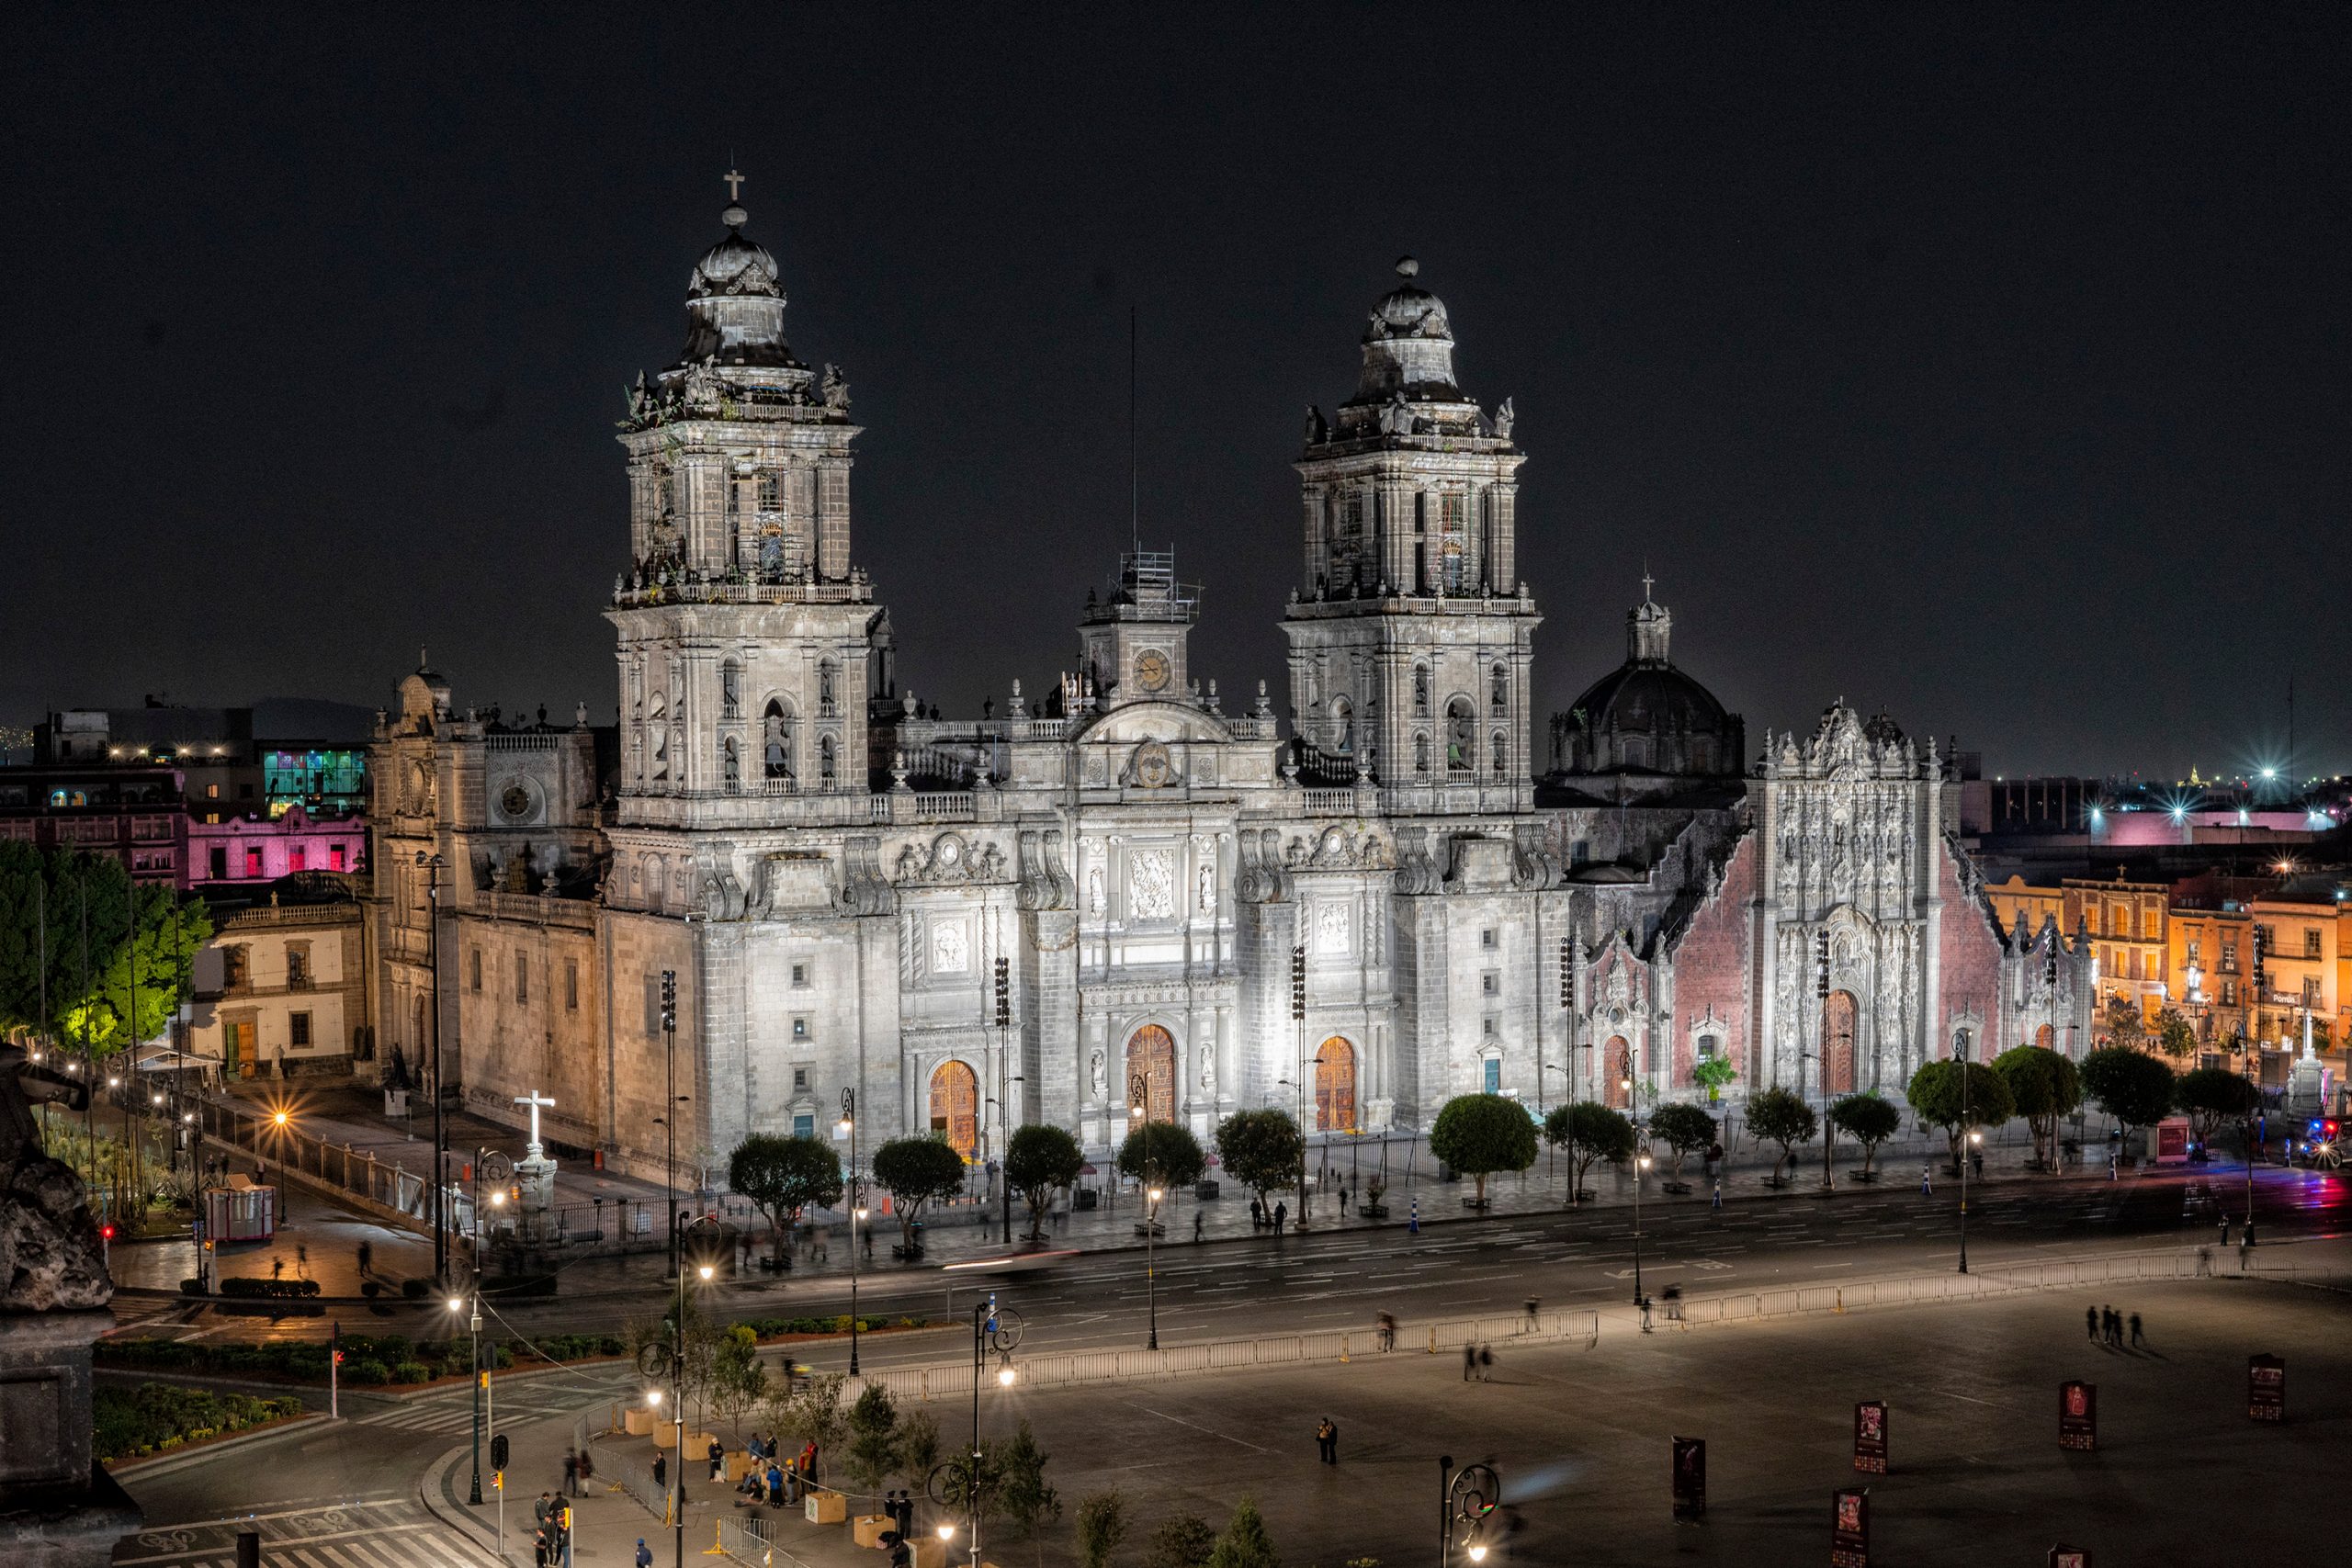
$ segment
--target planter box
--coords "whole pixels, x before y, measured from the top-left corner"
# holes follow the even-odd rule
[[[854,1538],[856,1545],[863,1548],[882,1548],[881,1535],[896,1527],[892,1518],[887,1515],[858,1516],[852,1523]]]
[[[764,1464],[746,1452],[739,1450],[728,1454],[725,1461],[724,1478],[730,1486],[738,1483],[755,1468],[764,1469]]]
[[[910,1547],[913,1568],[946,1568],[947,1543],[939,1540],[935,1533],[919,1531],[914,1539],[907,1543]]]
[[[1669,1180],[1661,1184],[1662,1191],[1668,1195],[1679,1196],[1689,1195],[1693,1190],[1690,1183],[1678,1180]]]
[[[846,1500],[841,1493],[822,1489],[811,1489],[803,1499],[804,1517],[808,1522],[819,1524],[839,1524],[846,1519]]]
[[[1100,1195],[1096,1190],[1084,1188],[1076,1190],[1072,1194],[1072,1208],[1079,1210],[1093,1210],[1099,1206]]]
[[[1491,1206],[1491,1200],[1483,1201],[1474,1197],[1465,1197],[1461,1200],[1462,1206],[1466,1210],[1483,1211]]]
[[[1359,1216],[1364,1219],[1376,1220],[1387,1218],[1389,1211],[1386,1206],[1382,1204],[1359,1204],[1358,1209]]]
[[[658,1420],[650,1432],[657,1449],[668,1450],[674,1447],[677,1436],[677,1427],[668,1420]]]
[[[627,1408],[623,1419],[623,1429],[627,1435],[639,1437],[649,1436],[653,1432],[657,1422],[657,1412],[639,1404]]]

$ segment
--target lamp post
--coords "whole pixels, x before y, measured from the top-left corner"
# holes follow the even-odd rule
[[[1634,1164],[1634,1302],[1638,1306],[1644,1299],[1641,1276],[1641,1202],[1643,1176],[1650,1162],[1650,1156],[1642,1140],[1645,1135],[1645,1127],[1639,1118],[1637,1087],[1634,1073],[1633,1051],[1630,1043],[1621,1052],[1622,1075],[1621,1083],[1626,1094],[1637,1143]]]
[[[851,1293],[849,1374],[855,1377],[860,1372],[858,1332],[858,1223],[864,1214],[859,1203],[856,1150],[855,1099],[854,1088],[842,1089],[842,1114],[837,1127],[849,1143],[848,1210],[850,1220],[848,1239],[851,1267]]]
[[[995,1379],[1001,1387],[1012,1387],[1016,1376],[1011,1354],[1022,1339],[1023,1321],[1019,1314],[1008,1308],[1000,1314],[993,1292],[973,1308],[973,1368],[969,1468],[963,1481],[972,1568],[981,1568],[979,1517],[982,1450],[979,1424],[980,1396],[986,1356],[992,1352],[1001,1358]],[[943,1539],[950,1532],[941,1529]]]
[[[445,1210],[446,1133],[443,1110],[438,949],[437,878],[445,862],[439,853],[418,850],[413,863],[427,873],[428,909],[427,962],[431,1020],[430,1070],[434,1135],[434,1173],[431,1217],[434,1230],[435,1280],[446,1285],[448,1276],[447,1240]]]
[[[1454,1471],[1451,1456],[1442,1456],[1439,1461],[1441,1471],[1441,1495],[1440,1568],[1452,1568],[1456,1524],[1464,1525],[1464,1554],[1474,1563],[1482,1562],[1487,1555],[1483,1522],[1499,1501],[1499,1481],[1496,1472],[1488,1465],[1477,1462]]]
[[[1966,1224],[1968,1209],[1968,1188],[1971,1161],[1969,1147],[1964,1146],[1961,1152],[1958,1273],[1968,1273]],[[1955,1043],[1955,1055],[1962,1072],[1962,1125],[1966,1134],[1965,1145],[1972,1145],[1981,1141],[1981,1135],[1970,1122],[1969,1095],[1970,1086],[1970,1067],[1964,1033]]]
[[[469,1498],[469,1506],[479,1506],[482,1501],[481,1489],[482,1419],[482,1390],[485,1380],[481,1355],[480,1336],[481,1323],[478,1277],[473,1291],[467,1295],[451,1294],[447,1303],[452,1315],[466,1311],[470,1298],[469,1333],[472,1393],[471,1470]]]
[[[669,1265],[672,1276],[680,1280],[681,1328],[683,1325],[684,1288],[680,1260],[675,1153],[674,1120],[677,1099],[674,1092],[674,1040],[676,1015],[676,972],[664,969],[661,975],[661,1017],[665,1050],[664,1083],[665,1186],[667,1195]]]
[[[1134,1114],[1142,1134],[1146,1211],[1144,1225],[1147,1241],[1147,1269],[1148,1325],[1148,1349],[1158,1351],[1156,1311],[1156,1257],[1157,1207],[1164,1190],[1157,1185],[1158,1176],[1151,1164],[1148,1150],[1148,1078],[1140,1073],[1132,1076],[1130,1088]]]

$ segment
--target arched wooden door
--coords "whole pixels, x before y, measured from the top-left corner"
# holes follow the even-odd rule
[[[1125,1091],[1130,1111],[1137,1104],[1144,1106],[1144,1121],[1166,1122],[1174,1120],[1176,1079],[1176,1047],[1171,1034],[1160,1025],[1146,1025],[1136,1031],[1127,1043]],[[1143,1092],[1139,1099],[1136,1091],[1140,1079]]]
[[[973,1069],[960,1061],[941,1063],[931,1077],[929,1094],[929,1122],[933,1133],[943,1135],[968,1163],[975,1157],[978,1149],[978,1101],[977,1078]]]
[[[1335,1036],[1325,1040],[1317,1053],[1315,1079],[1317,1130],[1327,1133],[1355,1133],[1358,1129],[1357,1108],[1357,1066],[1355,1048],[1345,1038]]]
[[[1857,1002],[1852,993],[1840,989],[1832,992],[1824,1003],[1821,1039],[1825,1090],[1831,1095],[1851,1094],[1855,1087]]]
[[[1604,1101],[1611,1108],[1625,1110],[1630,1102],[1630,1092],[1627,1081],[1630,1072],[1630,1046],[1623,1036],[1611,1036],[1602,1048],[1602,1059],[1600,1066],[1603,1077]]]
[[[2034,1045],[2043,1049],[2050,1049],[2053,1047],[2054,1037],[2052,1025],[2046,1022],[2037,1028],[2034,1039]]]

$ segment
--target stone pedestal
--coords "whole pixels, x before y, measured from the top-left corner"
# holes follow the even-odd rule
[[[552,1207],[558,1162],[545,1156],[541,1145],[533,1143],[525,1156],[515,1161],[515,1182],[519,1190],[521,1213],[534,1223],[543,1218]]]
[[[142,1524],[137,1506],[94,1461],[92,1342],[114,1325],[111,1312],[102,1309],[0,1315],[0,1560],[16,1568],[96,1568],[110,1562],[117,1540]]]

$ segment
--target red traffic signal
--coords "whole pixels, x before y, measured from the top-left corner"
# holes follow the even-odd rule
[[[116,1232],[114,1224],[110,1222],[103,1224],[100,1227],[100,1233],[102,1240],[109,1242],[114,1238]]]

